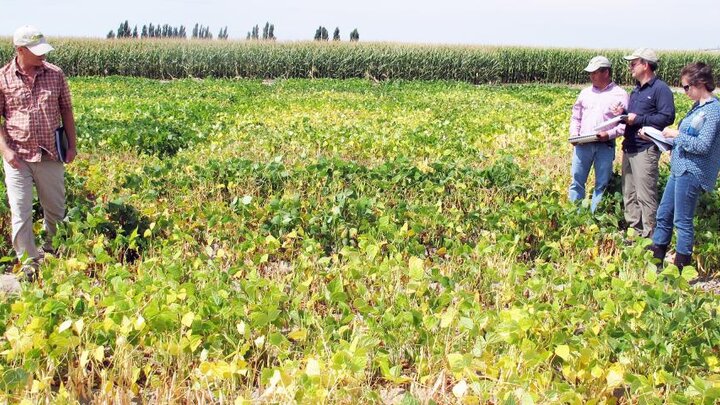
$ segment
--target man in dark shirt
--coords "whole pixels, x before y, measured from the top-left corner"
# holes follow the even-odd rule
[[[627,111],[628,116],[622,146],[623,151],[622,170],[622,182],[624,205],[624,215],[629,227],[633,228],[643,237],[651,237],[655,226],[658,201],[658,163],[661,152],[652,142],[641,138],[638,133],[642,134],[642,128],[648,126],[661,130],[673,123],[675,118],[675,111],[673,94],[667,84],[656,77],[655,72],[658,66],[658,57],[652,49],[640,48],[624,58],[629,61],[629,68],[637,84],[630,95]]]

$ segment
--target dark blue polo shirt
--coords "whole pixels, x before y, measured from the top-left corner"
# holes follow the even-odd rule
[[[666,83],[654,76],[649,82],[641,86],[639,85],[633,89],[629,97],[627,112],[636,114],[635,125],[626,125],[622,147],[624,151],[632,153],[644,150],[653,145],[653,143],[643,140],[636,136],[638,130],[645,126],[650,126],[655,128],[661,130],[673,123],[675,119],[674,95]]]

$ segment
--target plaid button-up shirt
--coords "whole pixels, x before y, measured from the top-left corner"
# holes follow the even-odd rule
[[[61,112],[72,110],[70,92],[66,79],[61,69],[56,66],[46,62],[37,71],[34,81],[22,73],[18,67],[16,58],[0,69],[0,114],[4,119],[3,125],[8,135],[7,144],[21,159],[30,162],[41,162],[43,149],[55,160],[59,160],[55,143],[54,131],[61,125]]]

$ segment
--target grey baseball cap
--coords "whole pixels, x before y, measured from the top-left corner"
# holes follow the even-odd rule
[[[41,56],[51,51],[55,48],[48,44],[43,34],[35,27],[31,25],[26,25],[18,28],[14,33],[13,42],[16,47],[27,47],[34,55]]]
[[[638,48],[630,55],[624,56],[624,59],[630,61],[637,59],[641,59],[652,62],[657,63],[659,59],[655,51],[649,48]]]
[[[611,68],[611,63],[606,57],[598,55],[592,58],[584,69],[584,71],[589,72],[594,72],[601,68]]]

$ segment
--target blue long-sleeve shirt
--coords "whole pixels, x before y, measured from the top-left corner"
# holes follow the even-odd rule
[[[632,91],[629,98],[627,112],[637,114],[633,125],[626,125],[622,147],[624,151],[632,153],[644,150],[653,145],[653,143],[637,137],[638,130],[645,126],[650,126],[655,128],[661,130],[673,123],[675,119],[675,110],[673,93],[666,83],[654,76],[650,81],[641,86],[636,86]]]
[[[685,118],[679,124],[679,135],[675,138],[671,159],[671,170],[674,175],[679,176],[688,171],[696,176],[704,190],[708,191],[714,188],[720,169],[720,103],[717,99],[713,98],[708,102],[701,105],[695,103]]]

